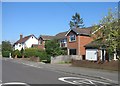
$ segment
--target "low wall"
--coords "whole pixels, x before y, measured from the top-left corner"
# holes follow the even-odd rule
[[[28,60],[38,62],[40,61],[40,58],[38,57],[33,57],[35,56],[29,58],[31,59]]]
[[[75,55],[59,55],[61,56],[51,57],[51,64],[53,64],[63,62],[71,62],[72,59],[77,60],[82,60],[81,56]]]
[[[100,69],[113,70],[117,70],[118,72],[119,68],[118,68],[120,65],[118,65],[120,62],[118,61],[113,61],[101,63],[94,62],[83,60],[72,60],[71,63],[72,61],[72,66],[84,67],[93,68]]]

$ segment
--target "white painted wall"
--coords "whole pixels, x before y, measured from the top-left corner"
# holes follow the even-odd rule
[[[18,50],[16,49],[21,50],[23,46],[23,50],[24,48],[24,44],[21,44],[19,43],[15,45],[15,50]]]
[[[88,60],[97,61],[97,53],[98,49],[86,49],[86,60]]]
[[[33,45],[31,44],[38,44],[38,39],[37,39],[33,36],[31,36],[25,43],[27,48],[29,48]]]
[[[86,49],[86,60],[97,61],[97,55],[98,49]],[[102,50],[100,50],[101,55],[100,60],[102,60]],[[104,57],[105,55],[106,51],[104,51]]]
[[[32,44],[38,44],[38,40],[33,36],[31,36],[25,43],[21,44],[19,43],[15,45],[15,50],[18,50],[16,49],[21,50],[23,46],[23,49],[27,48],[31,48]]]

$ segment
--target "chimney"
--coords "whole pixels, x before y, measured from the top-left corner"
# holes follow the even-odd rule
[[[24,35],[20,34],[20,40],[24,37],[22,36]]]

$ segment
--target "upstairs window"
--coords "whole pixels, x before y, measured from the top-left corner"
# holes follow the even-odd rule
[[[69,41],[71,42],[76,41],[76,35],[70,35],[70,37]]]
[[[67,41],[67,39],[63,39],[62,38],[61,43],[66,43]]]

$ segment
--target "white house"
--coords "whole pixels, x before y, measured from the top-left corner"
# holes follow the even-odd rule
[[[18,50],[16,49],[21,50],[23,47],[23,49],[27,48],[31,48],[33,44],[39,45],[38,44],[38,39],[33,35],[31,35],[23,37],[23,35],[20,35],[20,39],[16,42],[14,44],[14,50]]]

